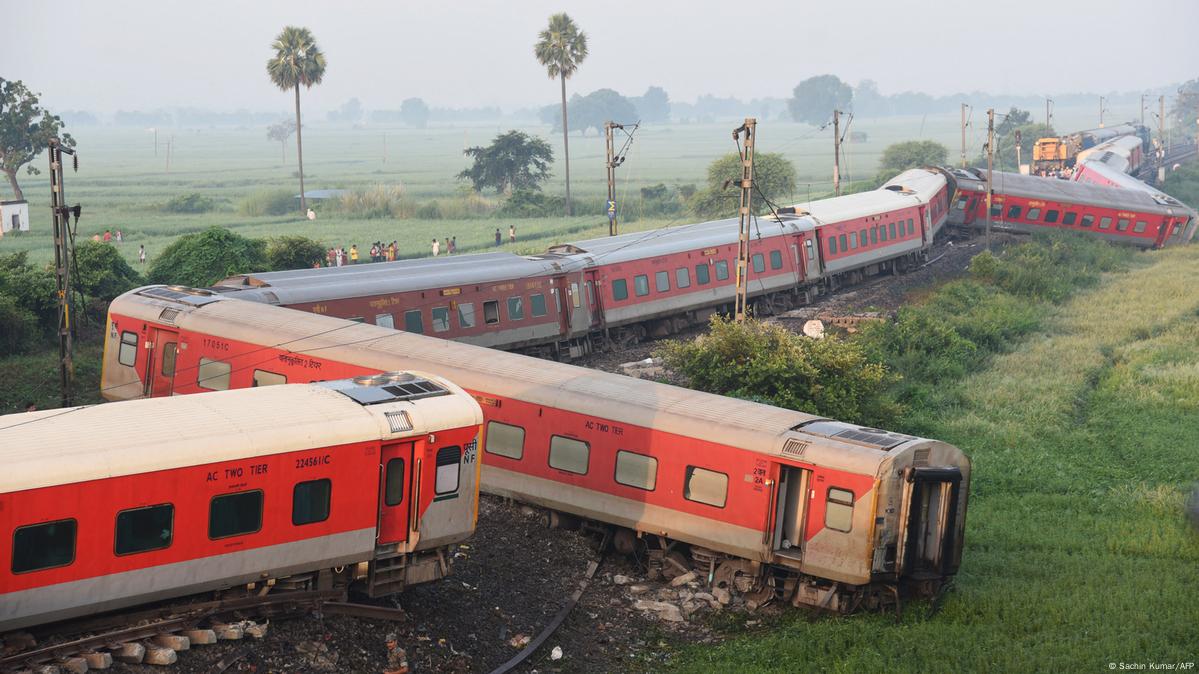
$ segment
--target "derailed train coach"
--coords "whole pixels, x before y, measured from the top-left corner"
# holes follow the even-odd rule
[[[774,407],[377,326],[230,299],[202,289],[151,287],[128,292],[111,303],[104,359],[103,391],[110,400],[187,394],[206,390],[357,376],[399,369],[435,372],[472,393],[484,412],[482,490],[546,509],[550,522],[585,520],[608,529],[618,550],[639,552],[663,569],[694,568],[708,583],[838,611],[893,605],[903,597],[935,593],[956,574],[960,562],[970,479],[970,461],[959,449],[938,441],[859,426]]]

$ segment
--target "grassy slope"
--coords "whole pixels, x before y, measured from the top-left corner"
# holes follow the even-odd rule
[[[1199,652],[1199,540],[1180,515],[1184,492],[1199,472],[1199,287],[1184,281],[1199,273],[1199,248],[1146,253],[1142,269],[1112,278],[1054,311],[1044,331],[957,386],[961,406],[925,412],[936,437],[963,447],[973,458],[975,469],[963,566],[956,588],[933,619],[926,618],[926,605],[911,606],[900,621],[880,615],[811,619],[791,612],[757,632],[714,647],[682,652],[679,667],[689,671],[917,670],[948,671],[1002,670],[1039,671],[1106,670],[1108,662],[1189,661]]]

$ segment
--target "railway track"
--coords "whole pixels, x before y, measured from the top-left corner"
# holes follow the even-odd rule
[[[200,602],[182,603],[42,627],[30,631],[3,635],[4,651],[0,659],[0,673],[34,672],[41,674],[64,672],[85,672],[91,669],[107,669],[115,662],[164,665],[175,663],[178,651],[188,650],[194,645],[212,644],[220,640],[259,639],[265,636],[269,619],[315,611],[380,620],[401,620],[406,616],[402,610],[347,602],[344,590],[292,591]]]

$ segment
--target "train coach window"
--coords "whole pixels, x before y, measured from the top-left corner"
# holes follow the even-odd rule
[[[760,253],[753,255],[751,259],[754,273],[763,273],[765,270],[765,263],[764,256]]]
[[[912,235],[915,233],[914,220],[909,218],[907,221],[907,234]]]
[[[377,314],[374,321],[377,326],[394,329],[394,318],[392,314],[388,313],[381,314]]]
[[[1080,226],[1085,228],[1089,228],[1093,225],[1095,218],[1091,215],[1083,215],[1081,219]]]
[[[684,267],[676,269],[676,287],[681,289],[690,287],[691,283],[690,276],[690,271],[687,267]]]
[[[34,571],[68,565],[74,561],[76,540],[77,522],[72,519],[68,519],[17,528],[14,533],[11,569],[14,574]]]
[[[1018,219],[1021,213],[1022,207],[1018,205],[1009,206],[1006,217],[1009,219]]]
[[[624,450],[617,451],[614,479],[617,483],[653,492],[656,486],[656,477],[658,462],[656,458]]]
[[[612,282],[612,291],[614,300],[619,301],[624,300],[628,298],[628,291],[626,279],[614,279]]]
[[[483,305],[484,313],[484,318],[485,324],[491,325],[499,322],[499,316],[498,301],[494,300],[490,301],[485,301]]]
[[[173,534],[173,521],[174,507],[170,503],[126,510],[117,513],[114,542],[114,551],[116,555],[131,554],[166,548],[170,546]]]
[[[726,502],[727,497],[728,475],[695,466],[686,466],[684,489],[684,497],[688,500],[713,506],[723,508]]]
[[[421,310],[412,310],[404,312],[404,322],[405,326],[404,330],[412,333],[423,334],[424,330],[423,325],[423,318]]]
[[[1099,229],[1109,229],[1112,223],[1112,218],[1108,216],[1103,216],[1100,221]]]
[[[524,319],[523,297],[514,297],[508,298],[507,305],[509,320],[515,321]]]
[[[260,530],[262,525],[263,495],[261,489],[213,497],[211,501],[208,533],[210,540],[254,533]]]
[[[774,270],[782,269],[783,265],[782,252],[777,250],[770,251],[770,267]]]
[[[990,213],[992,217],[1000,217],[1002,214],[1002,210],[1003,206],[1002,203],[992,203],[990,209]]]
[[[878,226],[876,225],[871,227],[870,234],[870,243],[873,245],[878,243]]]
[[[897,239],[896,223],[891,221],[888,226],[889,234],[891,239]]]
[[[649,284],[647,275],[636,275],[634,278],[634,291],[637,296],[644,296],[649,294]]]
[[[859,241],[860,245],[864,248],[868,245],[868,230],[864,228],[859,231]]]
[[[523,455],[523,447],[525,436],[525,430],[521,427],[490,420],[487,425],[486,434],[485,452],[517,460],[521,459]]]
[[[163,376],[170,377],[174,376],[176,367],[177,345],[175,342],[169,342],[163,345],[160,371]]]
[[[572,282],[570,285],[570,295],[572,304],[574,308],[580,308],[581,302],[579,287],[577,283]]]
[[[1041,214],[1040,208],[1030,208],[1026,216],[1026,220],[1032,222],[1039,221]]]
[[[880,242],[886,242],[888,237],[887,226],[884,224],[880,224],[878,227],[878,237]]]
[[[715,273],[717,281],[723,280],[727,280],[729,276],[728,260],[717,260],[715,263]]]
[[[450,330],[450,312],[448,307],[433,307],[431,310],[432,325],[434,332],[444,332]]]
[[[854,498],[853,493],[847,490],[836,488],[828,488],[825,518],[825,526],[830,529],[843,532],[850,532],[852,525]]]
[[[828,244],[829,254],[836,254],[838,249],[837,244],[837,236],[829,237]]]
[[[252,387],[257,387],[287,384],[287,376],[263,370],[255,369],[253,373],[252,383]]]
[[[847,234],[839,234],[839,247],[842,253],[843,253],[849,250],[849,247],[847,241]]]
[[[197,379],[197,385],[201,388],[212,390],[228,390],[230,386],[231,364],[227,362],[205,358],[200,358]]]
[[[1067,212],[1063,214],[1062,223],[1064,225],[1074,225],[1076,221],[1077,217],[1077,213],[1073,212]]]
[[[666,292],[671,289],[669,277],[669,272],[665,271],[659,271],[655,273],[655,290],[658,292]]]
[[[1051,224],[1058,222],[1059,211],[1055,209],[1048,209],[1045,215],[1044,222]]]
[[[810,262],[815,259],[815,256],[813,242],[810,238],[805,241],[805,245],[807,253],[807,258]]]
[[[530,310],[533,317],[545,316],[547,313],[547,307],[544,295],[542,294],[534,294],[530,296]],[[590,295],[590,284],[587,284],[587,290]]]
[[[1147,225],[1146,221],[1137,221],[1134,227],[1134,233],[1141,233],[1145,232]]]
[[[695,265],[695,271],[696,281],[698,285],[706,285],[710,283],[710,272],[707,264],[703,263]]]
[[[403,501],[404,487],[405,464],[403,458],[391,458],[385,466],[384,487],[384,503],[388,506],[397,506]]]
[[[130,366],[135,365],[138,345],[138,335],[133,332],[126,331],[121,333],[120,344],[118,355],[118,362],[123,365]]]
[[[955,201],[954,208],[957,210],[964,210],[966,206],[968,200],[968,196],[962,195]]]
[[[1117,223],[1117,230],[1122,232],[1127,231],[1131,220],[1124,218],[1120,218]]]
[[[435,495],[443,495],[452,493],[457,491],[459,487],[459,481],[461,457],[461,446],[448,446],[439,449],[436,456]]]
[[[292,524],[298,526],[325,521],[330,516],[331,490],[331,480],[327,478],[297,483],[293,489],[293,499]]]
[[[858,236],[857,232],[852,232],[848,234],[849,238],[849,243],[848,250],[856,250],[858,246]]]
[[[456,306],[459,319],[460,328],[465,329],[475,327],[475,312],[473,303],[460,303]]]
[[[582,441],[557,435],[553,435],[550,442],[549,461],[550,467],[561,470],[578,474],[587,474],[589,466],[589,445]]]

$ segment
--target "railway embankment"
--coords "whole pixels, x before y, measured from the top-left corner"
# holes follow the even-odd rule
[[[1199,273],[1199,246],[1133,254],[1105,273],[1100,265],[1032,275],[1030,264],[1001,272],[1012,278],[991,285],[1023,299],[1023,307],[1010,306],[1022,329],[1014,331],[1000,314],[974,326],[988,353],[962,353],[963,365],[930,386],[908,370],[905,425],[964,448],[975,462],[962,568],[954,588],[939,605],[911,604],[901,616],[866,614],[834,619],[786,612],[731,635],[721,645],[684,649],[673,662],[682,671],[733,669],[867,671],[894,669],[1041,671],[1049,670],[1153,668],[1156,663],[1188,663],[1199,658],[1194,587],[1199,586],[1199,535],[1186,523],[1183,501],[1199,473],[1199,289],[1191,280]],[[955,324],[992,302],[978,299],[937,307],[940,291],[914,310],[940,314],[942,324]]]

